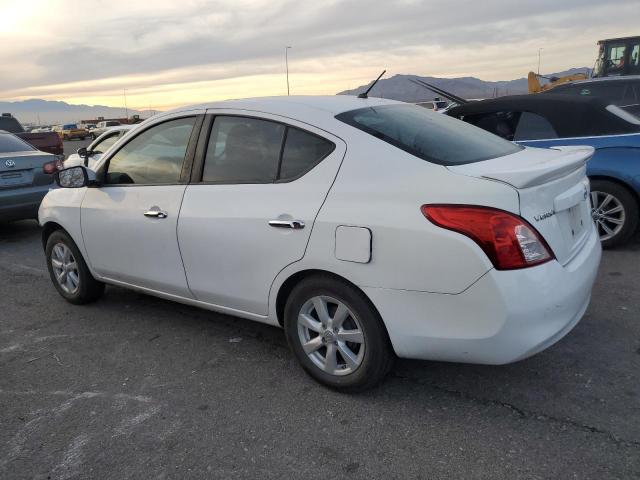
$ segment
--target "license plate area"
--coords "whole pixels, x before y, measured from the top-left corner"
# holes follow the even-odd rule
[[[585,205],[579,204],[569,208],[568,212],[570,229],[571,229],[571,234],[574,240],[580,238],[585,229],[584,206]]]

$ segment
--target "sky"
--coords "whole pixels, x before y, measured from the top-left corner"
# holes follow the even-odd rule
[[[529,70],[536,70],[541,47],[542,72],[557,72],[573,67],[593,66],[597,53],[596,40],[621,36],[640,35],[637,20],[640,13],[640,0],[547,0],[529,1],[507,0],[445,0],[435,1],[405,0],[151,0],[0,0],[0,100],[43,99],[121,107],[126,99],[129,108],[162,110],[182,105],[231,98],[286,94],[285,49],[287,45],[291,94],[332,94],[368,83],[385,68],[388,74],[411,74],[444,77],[474,76],[486,80],[509,80],[525,76]]]

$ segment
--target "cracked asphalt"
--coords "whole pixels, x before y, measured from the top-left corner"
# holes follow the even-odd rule
[[[626,248],[605,252],[591,305],[583,321],[559,343],[531,359],[500,367],[399,360],[389,378],[377,389],[357,395],[338,394],[316,384],[298,368],[279,329],[166,301],[109,286],[100,302],[80,307],[67,304],[49,283],[36,222],[26,221],[0,227],[0,478],[94,478],[105,479],[144,478],[400,478],[582,479],[640,478],[640,235]]]

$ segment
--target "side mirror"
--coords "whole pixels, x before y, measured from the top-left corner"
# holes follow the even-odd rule
[[[84,160],[83,162],[85,166],[88,166],[88,162],[89,158],[90,157],[94,155],[93,151],[89,150],[85,147],[80,147],[82,148],[77,149],[77,154]]]
[[[55,175],[55,180],[58,185],[63,188],[80,188],[88,186],[95,182],[95,172],[92,171],[83,166],[76,166],[58,171]]]

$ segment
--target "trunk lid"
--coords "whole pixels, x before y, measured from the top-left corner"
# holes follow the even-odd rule
[[[52,183],[52,176],[44,173],[42,169],[43,164],[52,161],[56,158],[56,156],[38,151],[28,151],[24,152],[0,153],[0,189],[15,188],[40,185],[46,185]]]
[[[569,262],[585,243],[591,231],[592,222],[588,180],[586,176],[586,163],[594,153],[593,147],[573,146],[548,149],[527,148],[517,153],[495,159],[469,164],[446,167],[451,171],[460,174],[506,183],[517,189],[520,201],[520,215],[530,223],[546,240],[558,261],[563,265]]]

